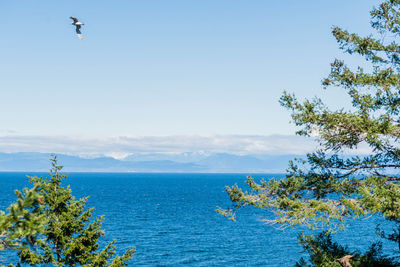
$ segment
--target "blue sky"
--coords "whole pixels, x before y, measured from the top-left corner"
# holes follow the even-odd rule
[[[380,1],[363,0],[311,1],[270,1],[262,0],[240,1],[227,0],[175,1],[100,1],[52,1],[11,0],[0,2],[2,22],[0,46],[1,55],[0,66],[0,134],[24,136],[95,136],[250,135],[289,135],[294,133],[294,127],[289,122],[289,113],[279,106],[278,100],[284,89],[303,97],[320,95],[330,103],[345,102],[341,89],[321,90],[320,81],[329,71],[329,64],[335,57],[344,58],[330,32],[332,25],[338,25],[355,32],[369,34],[369,10]],[[71,14],[86,23],[83,29],[84,40],[80,41],[76,36],[68,18]]]

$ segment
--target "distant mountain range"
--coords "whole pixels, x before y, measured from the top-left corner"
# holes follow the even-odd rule
[[[237,155],[222,153],[202,153],[172,153],[174,154],[160,153],[134,154],[122,159],[117,159],[109,157],[86,158],[61,154],[57,154],[60,164],[64,166],[64,170],[68,172],[244,172],[253,173],[258,172],[279,173],[284,172],[288,165],[288,161],[297,155]],[[49,158],[51,154],[33,152],[29,153],[0,153],[0,171],[48,171],[50,166]]]

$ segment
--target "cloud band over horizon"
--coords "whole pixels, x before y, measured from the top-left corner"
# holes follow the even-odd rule
[[[74,155],[85,157],[108,156],[116,158],[122,158],[132,154],[149,153],[226,153],[242,155],[259,154],[284,155],[285,154],[304,154],[312,151],[317,147],[317,143],[311,139],[298,136],[288,135],[271,135],[267,136],[255,135],[186,135],[164,136],[110,136],[106,137],[90,136],[34,136],[12,135],[4,135],[0,137],[0,152],[9,153],[26,152],[59,153]]]

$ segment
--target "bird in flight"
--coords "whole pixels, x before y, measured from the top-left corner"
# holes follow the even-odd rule
[[[76,32],[79,39],[82,40],[83,38],[83,37],[80,30],[82,25],[83,25],[85,24],[81,22],[76,18],[71,16],[70,19],[74,20],[73,21],[71,24],[75,26],[76,26]]]

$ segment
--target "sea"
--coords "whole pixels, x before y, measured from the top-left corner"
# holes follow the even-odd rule
[[[73,195],[78,198],[89,196],[87,207],[95,207],[95,216],[105,215],[103,226],[106,235],[100,239],[102,247],[115,238],[118,254],[131,247],[136,247],[136,253],[129,266],[292,266],[302,257],[308,258],[297,241],[297,236],[302,231],[311,231],[301,227],[278,229],[264,223],[262,218],[271,218],[270,211],[251,208],[239,210],[236,221],[232,221],[215,212],[216,207],[230,207],[230,202],[224,188],[236,184],[246,189],[246,176],[250,175],[257,180],[283,177],[282,174],[250,174],[168,173],[70,173],[62,184],[71,186]],[[346,232],[338,232],[334,237],[354,250],[365,251],[372,242],[381,240],[376,234],[375,226],[380,219],[376,217],[369,217],[354,221],[348,221]],[[15,200],[14,190],[31,187],[25,175],[49,176],[44,173],[1,172],[0,177],[0,209],[3,210]],[[15,251],[0,251],[0,264],[15,263]],[[394,244],[384,241],[384,252],[391,255],[398,247]]]

